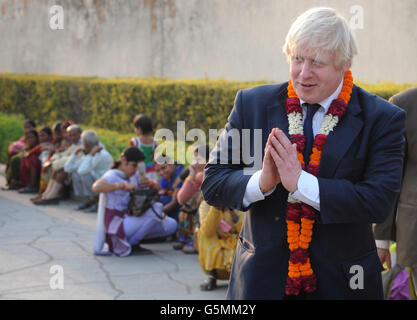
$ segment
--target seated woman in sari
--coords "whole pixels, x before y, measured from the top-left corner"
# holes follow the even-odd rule
[[[55,163],[67,155],[66,152],[71,145],[71,141],[65,138],[60,139],[60,144],[57,149],[55,149],[54,153],[48,157],[42,165],[41,170],[40,179],[39,190],[38,194],[34,197],[30,199],[34,203],[40,200],[44,197],[46,198],[51,191],[53,187],[52,179],[54,162]]]
[[[19,171],[19,182],[16,184],[20,186],[19,193],[38,193],[40,171],[41,167],[41,162],[39,158],[41,152],[41,148],[39,144],[38,132],[35,130],[31,130],[27,135],[27,150],[23,152],[21,157]]]
[[[24,136],[22,136],[19,140],[14,142],[10,144],[9,149],[8,159],[6,165],[6,170],[5,168],[7,184],[6,187],[2,187],[3,190],[13,190],[18,189],[17,183],[19,180],[20,160],[22,155],[21,153],[27,146],[27,139],[26,137],[28,132],[32,130],[36,130],[36,126],[35,122],[31,120],[26,120],[23,127],[24,132]]]
[[[230,274],[238,238],[244,217],[244,213],[240,211],[223,208],[218,208],[210,206],[203,200],[199,208],[200,220],[200,228],[198,232],[198,248],[199,262],[203,270],[209,277],[205,282],[200,285],[200,289],[204,291],[212,290],[217,287],[216,280],[229,280]]]
[[[132,215],[128,208],[128,206],[131,196],[130,192],[136,190],[140,187],[138,179],[138,163],[144,161],[144,154],[136,147],[130,147],[123,152],[121,158],[113,164],[113,168],[108,171],[99,179],[93,184],[92,191],[98,193],[106,193],[107,202],[106,200],[104,221],[106,237],[106,241],[110,253],[119,256],[126,256],[130,254],[133,246],[134,251],[145,252],[148,250],[142,248],[138,245],[141,240],[162,237],[166,237],[174,233],[177,228],[177,222],[173,219],[166,216],[161,219],[162,215],[162,204],[158,203],[154,204],[154,210],[149,209],[142,215],[138,217]],[[158,211],[160,218],[153,212]],[[100,251],[95,254],[106,254]]]
[[[71,142],[68,137],[64,136],[65,130],[73,123],[67,120],[60,122],[55,122],[52,128],[53,136],[53,140],[52,144],[45,145],[43,148],[44,152],[48,152],[49,154],[47,158],[43,162],[41,158],[42,163],[40,179],[39,190],[38,194],[34,197],[29,200],[33,201],[37,201],[42,199],[43,195],[47,195],[46,190],[47,192],[48,185],[50,190],[53,185],[51,178],[53,175],[53,163],[57,160],[63,158],[65,154],[64,152],[71,146]],[[49,198],[52,199],[56,198],[56,196]],[[64,164],[63,162],[62,167],[63,169]]]
[[[159,183],[156,187],[159,191],[160,198],[164,206],[164,212],[169,216],[173,218],[177,221],[179,216],[180,206],[177,200],[177,193],[181,187],[183,182],[181,174],[185,168],[181,164],[177,164],[172,161],[168,156],[159,156],[156,160],[155,169],[160,177]],[[155,188],[155,183],[151,187]]]
[[[52,155],[54,151],[54,145],[53,134],[51,128],[48,126],[44,126],[39,132],[39,144],[41,149],[41,153],[39,157],[42,165],[48,158],[48,157]]]
[[[204,168],[208,160],[210,151],[208,146],[202,145],[195,148],[193,156],[192,164],[187,168],[189,172],[182,186],[178,192],[177,197],[178,202],[181,206],[179,217],[178,242],[173,245],[173,248],[177,250],[182,249],[183,252],[189,254],[194,254],[198,253],[197,244],[195,240],[199,225],[199,218],[198,209],[202,200],[201,187],[203,179]]]

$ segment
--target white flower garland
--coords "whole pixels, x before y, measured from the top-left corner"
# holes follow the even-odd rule
[[[333,131],[339,120],[339,118],[338,116],[334,116],[330,114],[327,114],[324,118],[320,129],[318,133],[321,134],[328,136],[331,131]]]
[[[293,112],[289,114],[288,113],[289,129],[289,133],[290,135],[295,134],[303,134],[303,117],[301,113],[297,112]]]
[[[292,135],[299,134],[303,135],[303,125],[302,114],[298,112],[293,112],[288,114],[289,130],[289,134]],[[327,114],[324,118],[322,122],[321,127],[318,133],[319,134],[323,134],[327,136],[331,133],[338,123],[339,119],[339,117],[338,116],[334,116],[330,114]]]

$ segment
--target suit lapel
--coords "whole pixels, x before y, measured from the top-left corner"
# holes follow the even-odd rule
[[[361,111],[357,94],[358,88],[354,86],[349,104],[346,113],[343,118],[329,135],[326,141],[322,154],[318,175],[321,177],[332,177],[338,165],[363,127],[363,121],[357,116]]]
[[[287,136],[289,136],[288,129],[288,121],[285,109],[285,105],[287,96],[287,84],[283,84],[280,89],[277,96],[277,102],[267,107],[268,123],[268,128],[267,137],[273,128],[278,128],[285,132]]]

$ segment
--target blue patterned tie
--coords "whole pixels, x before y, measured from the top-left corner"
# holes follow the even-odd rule
[[[307,112],[303,127],[304,133],[305,139],[306,137],[306,142],[303,155],[304,157],[305,166],[307,166],[309,162],[310,159],[309,159],[312,152],[314,137],[312,126],[312,121],[313,117],[316,112],[320,107],[320,105],[319,104],[315,104],[311,105],[312,104],[304,103],[306,104],[302,104],[307,107]]]

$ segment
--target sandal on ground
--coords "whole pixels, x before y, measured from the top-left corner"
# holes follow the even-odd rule
[[[173,244],[173,249],[176,250],[182,250],[185,245],[185,243],[183,242],[177,242]]]
[[[198,252],[192,245],[192,244],[190,245],[189,244],[185,245],[182,249],[182,252],[186,254],[198,254]]]
[[[206,280],[200,285],[200,290],[203,291],[211,291],[217,288],[216,279],[211,277]]]
[[[41,205],[54,204],[58,204],[60,200],[59,198],[53,198],[49,199],[45,199],[35,200],[32,202],[36,205]]]
[[[139,245],[133,245],[131,248],[131,253],[135,254],[136,255],[143,255],[152,254],[154,253],[150,250],[142,247],[138,244]]]
[[[75,209],[78,210],[84,210],[88,208],[92,205],[90,202],[86,202],[81,204]]]

